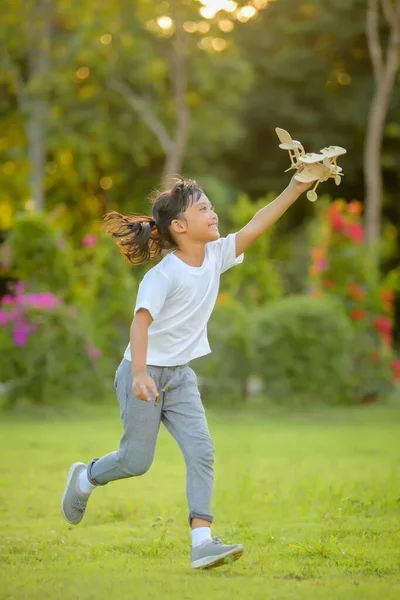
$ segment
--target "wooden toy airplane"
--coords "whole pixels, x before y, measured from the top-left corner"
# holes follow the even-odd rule
[[[279,149],[288,150],[291,163],[291,165],[285,172],[296,169],[303,165],[304,169],[293,177],[298,181],[306,183],[316,182],[315,187],[307,192],[307,198],[312,202],[316,201],[318,197],[316,191],[319,184],[330,178],[335,180],[336,185],[340,184],[343,175],[342,168],[336,164],[337,158],[347,152],[344,148],[337,146],[330,146],[322,149],[319,154],[315,153],[305,153],[304,149],[300,142],[292,139],[289,133],[285,130],[277,127],[275,130],[280,141]]]

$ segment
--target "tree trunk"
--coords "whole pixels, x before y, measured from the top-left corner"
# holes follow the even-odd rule
[[[381,0],[383,12],[390,30],[389,40],[385,59],[384,60],[379,34],[379,0],[368,0],[367,19],[367,37],[375,81],[375,89],[369,113],[364,151],[364,172],[366,195],[365,201],[366,207],[366,236],[367,244],[371,247],[375,247],[381,231],[382,198],[383,188],[381,165],[381,154],[384,128],[399,62],[398,56],[400,41],[400,0],[395,0],[394,5],[387,0]]]
[[[48,105],[46,86],[47,86],[46,77],[48,73],[50,64],[50,12],[51,4],[50,0],[36,0],[29,16],[28,30],[30,38],[29,77],[24,96],[24,101],[27,117],[26,131],[28,146],[28,154],[30,166],[30,195],[36,210],[40,212],[44,210],[45,204],[45,193],[44,186],[46,155],[45,142]]]
[[[182,170],[186,153],[189,132],[190,114],[187,102],[187,68],[186,61],[187,57],[186,38],[182,25],[178,17],[174,16],[176,31],[172,46],[171,54],[169,58],[172,89],[175,102],[175,122],[172,134],[163,122],[157,115],[148,99],[135,90],[132,86],[117,78],[111,76],[108,82],[109,86],[123,96],[132,109],[138,113],[157,139],[164,152],[165,157],[162,174],[163,178],[180,173]]]
[[[180,174],[182,171],[188,142],[190,115],[186,97],[187,91],[187,69],[186,60],[187,56],[186,39],[180,19],[177,15],[175,17],[176,29],[175,39],[173,44],[171,60],[171,75],[173,91],[175,99],[176,119],[175,133],[173,137],[173,142],[169,152],[167,153],[163,171],[163,178],[169,175]]]
[[[46,101],[38,100],[31,100],[29,103],[26,129],[28,145],[28,155],[30,167],[30,194],[31,198],[34,202],[35,210],[43,212],[45,204],[44,179],[45,165],[45,126],[47,107]]]

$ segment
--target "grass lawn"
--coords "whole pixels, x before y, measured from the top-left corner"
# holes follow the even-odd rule
[[[117,447],[121,430],[117,407],[102,408],[90,415],[86,408],[78,418],[67,415],[28,416],[24,415],[0,415],[0,599],[37,600],[118,599],[190,600],[194,598],[220,600],[249,599],[398,600],[400,596],[400,410],[393,406],[323,411],[305,415],[222,415],[209,412],[210,427],[216,446],[216,487],[214,499],[214,534],[245,545],[247,551],[239,562],[211,571],[190,571],[190,532],[186,522],[185,475],[183,459],[173,439],[162,428],[153,467],[144,477],[116,482],[94,492],[84,521],[75,528],[62,519],[59,506],[69,463],[101,455]]]

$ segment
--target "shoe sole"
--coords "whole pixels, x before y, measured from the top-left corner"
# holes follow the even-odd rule
[[[239,559],[244,553],[244,549],[241,545],[239,548],[229,551],[217,557],[207,556],[192,562],[192,569],[211,569],[228,564]]]
[[[63,505],[64,503],[65,498],[70,482],[76,468],[80,466],[82,466],[86,467],[85,463],[79,462],[75,462],[77,463],[73,463],[69,469],[65,488],[61,501],[61,510],[64,517],[67,522],[74,525],[76,524],[68,519],[64,511]]]

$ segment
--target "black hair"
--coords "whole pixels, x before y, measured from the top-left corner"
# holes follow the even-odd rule
[[[170,233],[170,225],[173,220],[181,218],[184,212],[201,197],[204,192],[194,180],[186,179],[180,177],[174,179],[168,190],[153,192],[149,200],[152,207],[152,216],[125,216],[117,212],[107,213],[104,218],[106,231],[115,241],[123,253],[132,264],[145,264],[148,260],[158,258],[163,250],[174,249],[178,246]]]

